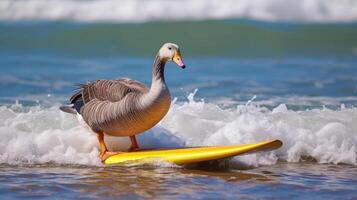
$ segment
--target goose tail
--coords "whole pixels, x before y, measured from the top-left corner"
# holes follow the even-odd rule
[[[66,105],[59,107],[60,110],[67,113],[73,114],[77,114],[77,113],[76,109],[75,109],[73,104],[69,105]]]

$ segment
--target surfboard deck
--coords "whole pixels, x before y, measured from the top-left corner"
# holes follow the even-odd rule
[[[274,150],[279,148],[282,146],[282,142],[279,140],[269,140],[251,144],[220,146],[198,147],[190,147],[173,149],[159,150],[147,150],[134,152],[130,152],[120,153],[109,157],[103,162],[106,164],[116,164],[128,162],[138,161],[144,163],[149,163],[155,160],[161,160],[174,163],[178,165],[181,165],[194,163],[213,160],[227,158],[239,155],[257,152]]]

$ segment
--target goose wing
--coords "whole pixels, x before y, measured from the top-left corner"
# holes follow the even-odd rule
[[[86,104],[95,99],[96,100],[102,101],[117,102],[121,100],[126,96],[131,93],[144,93],[149,91],[149,88],[141,82],[133,80],[126,78],[115,80],[98,80],[94,82],[80,85],[79,89],[70,99],[71,104],[73,104],[75,109],[79,112],[81,107]]]

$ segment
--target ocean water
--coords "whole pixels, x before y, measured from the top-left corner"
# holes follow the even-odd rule
[[[39,199],[59,198],[108,199],[120,198],[137,199],[155,198],[162,199],[212,198],[279,199],[283,198],[344,199],[355,199],[357,179],[357,24],[357,5],[355,1],[322,1],[316,0],[293,2],[276,0],[254,1],[159,1],[81,1],[67,0],[59,2],[43,0],[11,1],[0,1],[0,196],[6,199],[22,198]],[[215,162],[183,167],[161,162],[143,166],[130,163],[118,166],[103,166],[99,160],[96,135],[81,126],[74,116],[61,112],[58,107],[66,103],[78,84],[99,79],[133,78],[149,85],[151,80],[151,67],[157,51],[164,42],[176,42],[181,48],[182,55],[187,68],[183,70],[171,63],[167,64],[165,72],[166,80],[173,97],[170,111],[158,125],[138,137],[140,147],[148,148],[238,144],[250,143],[271,139],[283,140],[283,147],[273,152],[252,154]],[[126,150],[129,146],[129,138],[106,137],[106,141],[112,150]]]

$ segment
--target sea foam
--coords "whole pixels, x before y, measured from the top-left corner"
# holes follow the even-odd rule
[[[325,108],[300,111],[291,110],[283,103],[271,110],[254,104],[254,101],[247,104],[229,108],[222,108],[213,103],[207,103],[202,100],[194,100],[194,93],[189,95],[187,102],[179,102],[173,101],[170,111],[157,126],[138,137],[139,145],[143,148],[176,147],[188,146],[242,144],[258,142],[263,140],[280,139],[284,143],[283,147],[276,151],[235,157],[231,163],[243,163],[250,166],[267,165],[273,164],[280,160],[291,162],[301,162],[307,159],[314,160],[319,163],[346,164],[357,165],[356,155],[357,147],[357,110],[353,108],[346,108],[342,106],[337,110],[332,110]],[[39,106],[26,107],[15,103],[13,106],[0,106],[0,163],[16,164],[23,163],[46,163],[51,162],[63,164],[101,165],[99,160],[96,135],[80,125],[75,116],[60,112],[57,106],[46,108]],[[129,138],[120,138],[106,137],[106,141],[110,149],[125,150],[129,147]]]
[[[226,19],[229,18],[245,18],[266,21],[283,21],[306,22],[355,22],[357,19],[357,2],[348,0],[302,0],[298,1],[290,0],[192,0],[176,0],[172,1],[156,0],[123,0],[119,1],[113,0],[93,0],[89,1],[75,0],[64,0],[60,1],[46,0],[2,0],[0,3],[0,20],[62,20],[92,22],[104,21],[117,22],[124,22],[128,23],[133,22],[180,20]]]

